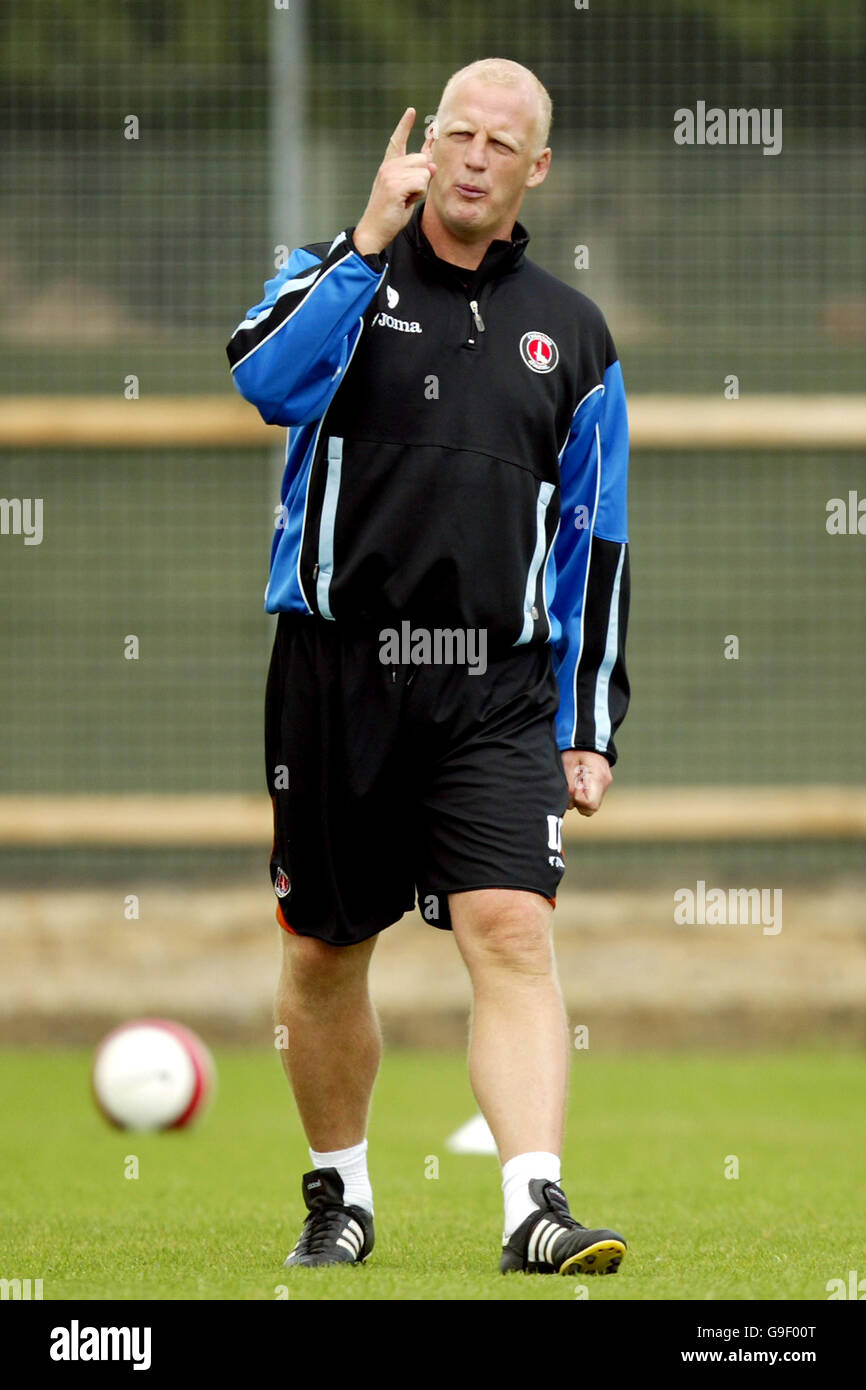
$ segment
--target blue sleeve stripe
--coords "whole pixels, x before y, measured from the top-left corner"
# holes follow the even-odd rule
[[[573,413],[572,420],[563,445],[559,453],[559,461],[561,462],[566,448],[573,434],[578,433],[575,429],[579,413],[585,404],[596,392],[605,390],[603,383],[599,383],[589,390],[581,400]]]
[[[581,602],[579,641],[576,653],[569,653],[568,660],[573,662],[570,685],[571,715],[571,742],[576,735],[577,711],[577,677],[585,642],[586,593],[588,588],[591,560],[591,544],[586,557],[583,591]],[[601,491],[602,467],[602,450],[600,429],[597,423],[595,429],[596,453],[596,480],[593,515],[588,534],[590,538],[595,526]]]
[[[286,280],[279,290],[273,301],[265,302],[264,307],[255,306],[233,332],[232,339],[242,330],[255,327],[267,317],[271,312],[278,300],[288,293],[308,287],[314,283],[319,273],[317,268],[311,273],[303,277]]]
[[[331,274],[355,253],[350,251],[321,274],[317,274],[300,283],[312,286],[307,294],[303,295],[294,309],[279,321],[270,332],[249,348],[247,353],[234,364],[232,372],[242,365],[288,323],[293,319],[300,309],[308,304],[312,297],[326,282]],[[251,329],[270,313],[276,305],[276,300],[273,306],[253,322],[246,322],[239,327]]]
[[[334,566],[334,535],[341,478],[343,451],[343,439],[339,437],[329,437],[327,454],[328,464],[326,483],[320,523],[318,553],[318,573],[316,587],[317,604],[320,612],[325,619],[334,620],[329,601],[329,592]]]
[[[552,610],[556,589],[556,569],[554,552],[561,525],[561,516],[549,547],[542,578],[542,594],[543,608],[547,621],[548,627],[547,640],[555,641],[560,637],[561,629],[558,619]]]
[[[292,251],[286,264],[273,278],[265,283],[265,294],[262,300],[248,310],[245,317],[233,332],[232,339],[241,331],[252,329],[264,320],[277,303],[285,294],[308,286],[314,282],[317,274],[338,245],[347,240],[345,232],[341,232],[333,241],[324,260],[306,248],[297,248]],[[315,271],[312,276],[301,274],[309,270]]]
[[[299,561],[311,474],[311,466],[318,435],[318,427],[305,426],[289,432],[289,444],[282,488],[282,525],[275,534],[271,552],[270,574],[265,594],[265,610],[270,613],[294,610],[313,612],[301,584]]]
[[[629,449],[628,421],[622,371],[619,361],[615,361],[605,371],[604,392],[599,419],[605,442],[605,463],[601,494],[594,531],[600,538],[619,543],[628,542],[627,499],[627,480]]]
[[[546,515],[550,500],[555,490],[554,485],[548,482],[542,482],[539,487],[536,508],[536,543],[527,575],[524,597],[524,619],[521,632],[513,646],[529,643],[534,630],[533,607],[535,602],[538,574],[544,559],[546,540]]]
[[[609,613],[604,656],[597,677],[594,702],[594,717],[597,751],[603,752],[607,750],[612,736],[612,729],[609,702],[609,688],[610,678],[619,652],[619,619],[620,591],[626,545],[622,544],[620,550],[613,588]]]
[[[266,593],[266,611],[272,613],[300,608],[301,602],[308,613],[314,612],[303,586],[301,574],[301,558],[309,511],[309,494],[312,476],[312,467],[327,412],[322,412],[309,439],[310,428],[298,432],[291,453],[283,479],[282,492],[284,507],[288,504],[288,523],[282,535],[278,537],[272,552],[270,577]],[[331,617],[328,599],[330,576],[324,592],[325,609],[321,608],[319,586],[316,593],[317,606],[324,616]],[[350,363],[363,334],[363,318],[359,318],[357,330],[349,359]],[[328,459],[329,463],[328,476],[330,480],[335,444],[342,442],[329,438]],[[333,570],[333,517],[331,526],[329,570]],[[321,565],[324,513],[320,524],[319,559]],[[295,463],[294,452],[298,449],[299,463]]]

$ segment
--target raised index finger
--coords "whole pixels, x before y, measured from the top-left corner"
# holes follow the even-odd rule
[[[384,157],[385,160],[406,156],[408,138],[414,124],[417,112],[415,108],[407,108],[389,140]]]

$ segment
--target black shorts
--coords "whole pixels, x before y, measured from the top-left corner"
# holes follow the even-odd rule
[[[278,621],[266,692],[266,769],[274,810],[274,842],[270,865],[279,921],[286,930],[340,945],[360,942],[392,924],[417,903],[426,922],[450,930],[449,892],[491,887],[529,890],[553,901],[564,869],[560,825],[570,798],[554,731],[558,692],[548,644],[514,650],[481,664],[415,664],[399,653],[405,664],[383,662],[379,631],[355,629],[314,616],[282,612]]]

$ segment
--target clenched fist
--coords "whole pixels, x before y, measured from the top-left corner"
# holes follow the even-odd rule
[[[568,809],[577,809],[582,816],[591,816],[599,809],[604,794],[613,779],[608,761],[603,755],[589,751],[569,750],[562,751],[562,763],[569,789],[570,797]]]
[[[407,107],[388,143],[383,161],[377,173],[365,211],[353,234],[354,244],[361,255],[380,253],[409,221],[414,205],[425,196],[431,179],[435,175],[436,167],[423,153],[407,154],[407,142],[416,118],[416,109]]]

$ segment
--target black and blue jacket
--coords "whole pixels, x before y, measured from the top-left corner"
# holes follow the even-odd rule
[[[234,332],[226,350],[236,386],[268,423],[289,427],[287,457],[265,601],[267,612],[295,611],[347,622],[486,630],[488,655],[549,641],[560,693],[557,733],[559,748],[593,749],[616,761],[614,735],[627,710],[629,690],[624,654],[630,589],[627,523],[628,426],[621,368],[603,315],[593,302],[526,258],[527,231],[515,222],[511,241],[494,241],[474,273],[437,258],[421,227],[422,203],[404,229],[381,254],[362,256],[354,247],[351,227],[333,240],[296,249]]]

